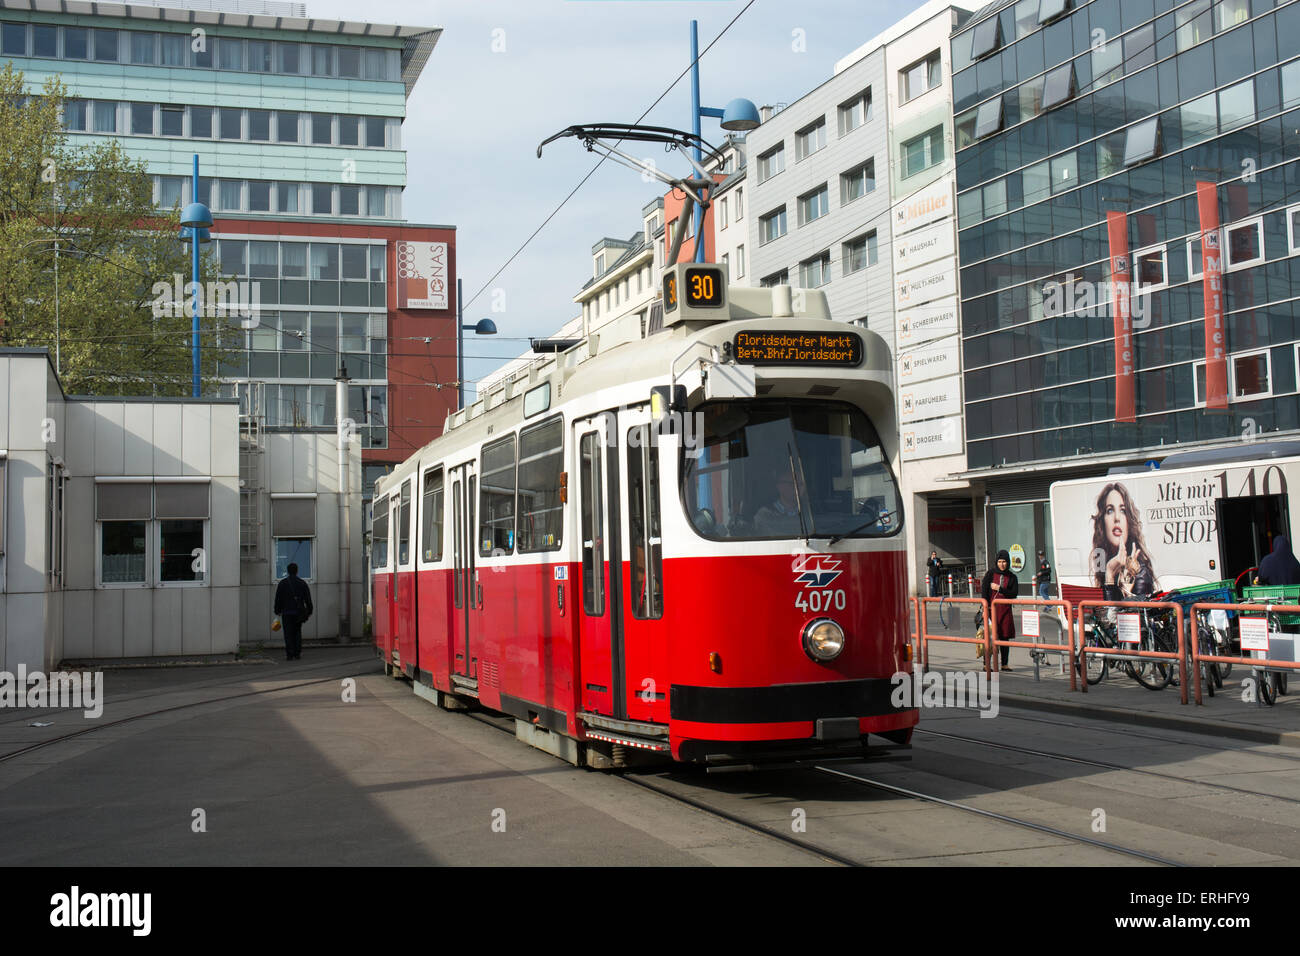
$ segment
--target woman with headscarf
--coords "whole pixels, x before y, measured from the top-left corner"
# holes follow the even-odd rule
[[[1259,584],[1272,586],[1287,585],[1300,585],[1300,564],[1293,554],[1287,538],[1283,535],[1277,535],[1274,539],[1272,553],[1264,558],[1259,565],[1257,579]]]
[[[993,620],[992,632],[1000,640],[1014,640],[1016,636],[1013,608],[1009,605],[998,605],[994,607],[992,603],[996,598],[1013,599],[1018,596],[1018,578],[1010,569],[1009,553],[1005,550],[999,550],[996,556],[995,567],[989,569],[982,581],[981,592],[984,600],[989,602]],[[1008,665],[1010,648],[1003,645],[1001,649],[1001,670],[1012,670]],[[985,634],[991,633],[986,621]]]

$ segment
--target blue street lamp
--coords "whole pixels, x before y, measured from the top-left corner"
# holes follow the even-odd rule
[[[192,288],[194,301],[192,327],[192,391],[195,398],[200,397],[200,301],[202,297],[199,292],[200,272],[200,244],[211,241],[209,230],[213,225],[212,213],[206,205],[198,201],[199,189],[199,155],[193,154],[193,175],[192,202],[186,206],[181,217],[182,241],[190,241],[192,252]],[[197,235],[198,241],[192,241]]]
[[[701,132],[701,118],[705,116],[721,119],[721,128],[730,131],[747,131],[757,128],[760,124],[759,112],[754,103],[742,98],[733,99],[723,110],[700,107],[698,58],[698,22],[691,20],[691,79],[693,132],[697,141],[692,153],[697,164],[702,162],[702,155],[698,142]],[[704,245],[702,233],[703,208],[697,204],[694,211],[695,241],[694,262],[704,262]]]

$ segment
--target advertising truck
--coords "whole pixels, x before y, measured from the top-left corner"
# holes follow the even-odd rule
[[[1119,584],[1125,599],[1243,576],[1271,552],[1275,535],[1285,535],[1293,541],[1289,489],[1300,488],[1300,441],[1260,442],[1233,447],[1178,453],[1145,468],[1117,470],[1102,476],[1055,482],[1050,490],[1055,561],[1061,585],[1100,589],[1105,582]]]

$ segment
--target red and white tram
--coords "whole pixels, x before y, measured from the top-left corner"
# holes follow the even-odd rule
[[[891,703],[892,676],[911,669],[902,509],[896,478],[899,453],[888,347],[875,333],[830,320],[823,292],[726,287],[717,265],[677,265],[664,278],[664,327],[648,335],[607,327],[448,418],[445,432],[376,484],[372,536],[374,636],[386,666],[411,678],[417,692],[451,708],[470,699],[516,718],[520,738],[580,765],[620,766],[632,751],[656,751],[678,760],[718,765],[862,752],[871,733],[893,746],[908,744],[919,713]]]

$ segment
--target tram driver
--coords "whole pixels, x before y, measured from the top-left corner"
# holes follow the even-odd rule
[[[777,476],[775,488],[776,498],[769,503],[760,507],[755,514],[754,523],[757,533],[762,536],[769,537],[794,535],[801,533],[801,525],[798,500],[794,478],[791,473],[786,472]]]

